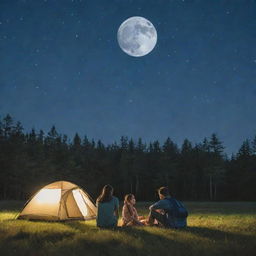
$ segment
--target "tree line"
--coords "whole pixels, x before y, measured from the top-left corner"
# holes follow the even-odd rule
[[[89,139],[85,136],[81,137],[77,133],[71,141],[66,135],[59,133],[53,125],[49,132],[32,130],[25,133],[21,123],[16,121],[8,114],[0,120],[0,199],[27,199],[41,187],[49,183],[59,180],[66,180],[77,184],[83,188],[95,199],[100,192],[102,186],[109,183],[114,187],[116,195],[121,198],[127,193],[134,193],[138,200],[156,200],[156,189],[161,186],[168,186],[172,194],[181,200],[256,200],[256,137],[251,141],[247,139],[242,144],[237,153],[228,158],[225,153],[223,144],[214,132],[209,138],[204,138],[202,142],[193,144],[186,138],[180,148],[168,137],[161,146],[158,140],[146,143],[140,138],[136,141],[125,136],[121,137],[119,142],[106,145],[100,140]]]

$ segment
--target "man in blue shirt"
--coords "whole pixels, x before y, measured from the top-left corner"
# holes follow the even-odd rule
[[[158,189],[158,193],[160,200],[154,204],[149,207],[150,212],[148,221],[151,225],[153,224],[155,220],[157,220],[159,224],[165,227],[171,228],[175,228],[186,227],[187,223],[186,218],[179,218],[175,217],[174,212],[174,206],[169,191],[167,187],[162,187]]]

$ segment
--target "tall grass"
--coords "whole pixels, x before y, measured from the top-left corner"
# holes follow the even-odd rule
[[[15,255],[34,256],[57,255],[101,255],[121,256],[130,255],[199,255],[243,255],[255,255],[256,249],[256,203],[246,203],[242,202],[234,203],[185,203],[190,213],[188,220],[188,228],[181,230],[175,230],[152,227],[120,228],[113,230],[106,230],[98,229],[95,225],[95,221],[77,221],[60,223],[42,222],[34,222],[22,220],[13,220],[23,205],[19,202],[0,202],[0,256]],[[146,215],[149,203],[140,203],[136,205],[140,214]]]

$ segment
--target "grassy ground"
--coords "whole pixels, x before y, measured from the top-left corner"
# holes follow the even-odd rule
[[[101,230],[95,227],[95,221],[85,222],[81,221],[61,223],[33,222],[21,220],[14,220],[15,215],[18,213],[22,206],[21,202],[5,201],[0,203],[0,256],[15,255],[37,256],[56,255],[91,255],[95,256],[100,255],[122,256],[129,255],[170,255],[174,256],[179,255],[227,255],[238,256],[255,255],[256,249],[256,203],[247,203],[243,202],[239,203],[196,203],[188,202],[186,205],[190,213],[188,220],[189,228],[182,230],[171,230],[154,227],[122,228],[115,230]],[[148,203],[140,203],[136,205],[140,214],[147,214]]]

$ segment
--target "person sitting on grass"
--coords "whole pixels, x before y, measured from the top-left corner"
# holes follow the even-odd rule
[[[133,206],[136,204],[136,200],[134,195],[132,194],[127,194],[124,199],[124,203],[122,211],[122,226],[143,226],[145,221],[145,218],[142,216],[138,216],[138,214],[136,208]]]
[[[153,225],[157,222],[159,226],[161,226],[169,228],[177,228],[186,227],[187,223],[186,219],[188,215],[187,211],[181,202],[171,197],[169,191],[167,187],[162,187],[158,189],[158,193],[160,200],[154,204],[149,207],[150,213],[149,212],[148,223],[149,225]]]
[[[118,198],[113,196],[113,187],[110,185],[105,185],[102,190],[102,191],[101,195],[97,198],[96,204],[97,208],[97,212],[96,223],[98,227],[105,228],[113,228],[117,226],[119,215],[119,202]]]

